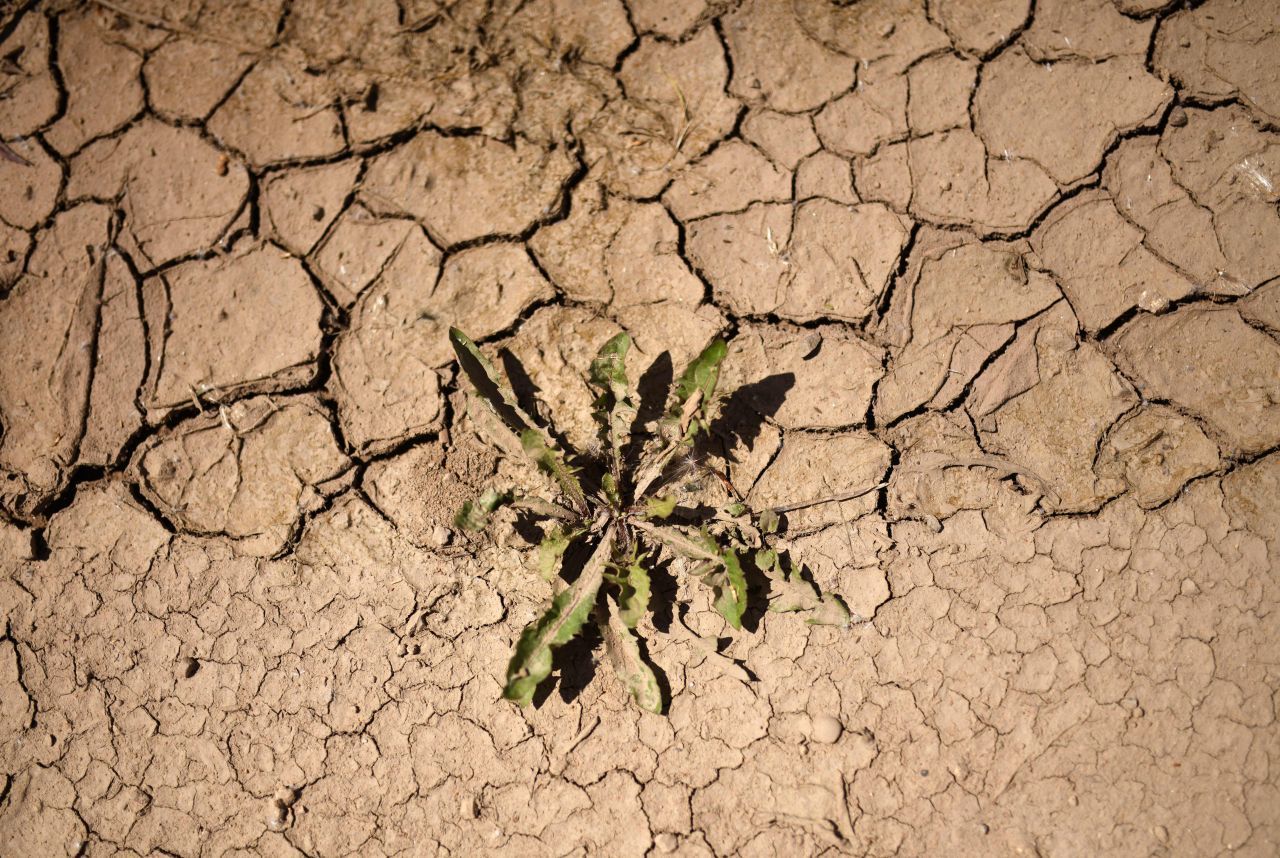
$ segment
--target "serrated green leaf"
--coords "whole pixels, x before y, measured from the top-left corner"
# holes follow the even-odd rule
[[[771,509],[765,509],[757,518],[757,523],[760,530],[766,534],[773,534],[777,532],[780,523],[780,519],[777,513]]]
[[[529,429],[520,433],[521,446],[525,452],[543,472],[555,479],[564,493],[578,510],[585,510],[587,506],[585,495],[580,483],[572,470],[563,461],[558,452],[548,446],[542,433],[535,429]]]
[[[501,505],[508,503],[512,500],[511,492],[500,492],[490,488],[479,499],[466,501],[454,518],[454,525],[459,529],[470,531],[481,531],[487,526],[491,513]]]
[[[558,526],[554,526],[544,537],[539,544],[537,552],[537,558],[539,573],[544,580],[552,580],[555,576],[560,565],[561,559],[571,543],[586,532],[582,529],[574,529],[567,532]]]
[[[517,435],[536,426],[531,417],[521,409],[511,387],[473,341],[458,328],[451,327],[449,331],[450,341],[462,369],[483,401],[511,431]]]
[[[657,715],[662,713],[662,694],[653,670],[643,659],[636,636],[626,623],[617,605],[610,598],[607,602],[607,612],[600,622],[600,630],[605,641],[610,663],[638,706]]]
[[[723,571],[710,578],[714,592],[714,607],[734,629],[741,629],[741,618],[747,607],[747,583],[738,558],[731,549],[725,551],[722,556]]]
[[[619,571],[618,582],[620,587],[619,600],[622,618],[628,628],[634,628],[648,610],[651,594],[651,580],[648,570],[644,565],[647,555],[641,553],[635,555],[623,570]]]
[[[594,414],[601,429],[601,434],[610,450],[613,488],[611,500],[621,506],[620,492],[622,480],[622,451],[629,440],[630,429],[638,410],[631,396],[629,381],[626,373],[625,358],[631,346],[630,336],[623,331],[607,341],[591,364],[589,376],[591,383],[602,391],[594,403]]]
[[[602,346],[590,367],[590,378],[595,385],[610,390],[616,399],[626,399],[629,395],[629,382],[626,374],[625,359],[631,345],[631,338],[625,331],[614,336]]]
[[[703,417],[716,387],[721,363],[727,353],[727,344],[722,340],[714,338],[689,365],[673,387],[665,414],[658,424],[663,443],[647,454],[636,479],[636,497],[642,497],[651,484],[661,476],[676,457],[692,447],[697,434],[705,425]]]
[[[712,537],[704,531],[691,533],[679,528],[654,525],[644,521],[633,521],[633,525],[652,540],[685,557],[713,565],[714,571],[702,575],[704,581],[713,587],[715,607],[735,629],[741,629],[741,618],[747,607],[747,583],[738,557],[732,549],[721,550]]]
[[[543,615],[526,627],[517,643],[508,667],[503,697],[525,705],[529,704],[538,685],[549,675],[552,665],[552,650],[570,641],[578,632],[591,614],[614,543],[614,531],[610,528],[604,535],[576,581],[555,597]]]
[[[676,504],[675,497],[665,496],[663,497],[646,499],[646,508],[645,515],[649,520],[664,519],[670,516],[675,508]]]
[[[727,343],[716,337],[703,350],[686,368],[684,372],[674,386],[668,412],[669,417],[679,417],[688,401],[695,393],[699,393],[702,407],[712,398],[718,380],[720,365],[727,354]]]
[[[803,578],[800,571],[793,567],[788,570],[783,569],[781,560],[776,551],[769,549],[763,549],[755,553],[756,566],[770,579],[769,611],[778,613],[793,612],[809,612],[806,622],[811,625],[826,625],[847,628],[850,621],[850,613],[847,606],[841,598],[834,594],[821,594],[815,585]]]
[[[622,499],[618,484],[614,474],[610,472],[607,472],[602,475],[601,482],[601,487],[609,503],[617,509],[622,507]]]

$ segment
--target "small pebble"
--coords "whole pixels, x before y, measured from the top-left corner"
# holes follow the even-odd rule
[[[267,827],[273,831],[280,831],[287,827],[289,816],[289,810],[287,805],[279,799],[275,799],[270,803],[267,818]]]
[[[823,337],[821,331],[813,331],[804,339],[804,349],[803,360],[809,360],[817,354],[823,343]]]
[[[664,832],[657,835],[654,839],[654,843],[656,847],[660,852],[668,854],[674,852],[678,846],[678,838],[674,833],[668,832]]]
[[[1165,843],[1168,841],[1169,836],[1167,828],[1162,825],[1157,825],[1153,830],[1154,835],[1160,842]]]
[[[1192,579],[1184,579],[1181,583],[1180,590],[1181,594],[1185,596],[1196,595],[1199,591],[1199,587]]]
[[[1187,114],[1184,108],[1177,106],[1171,111],[1169,117],[1169,124],[1175,127],[1181,127],[1186,125],[1188,120]]]
[[[811,738],[815,741],[826,744],[835,743],[840,737],[843,731],[843,726],[837,718],[826,714],[813,717],[812,722]]]

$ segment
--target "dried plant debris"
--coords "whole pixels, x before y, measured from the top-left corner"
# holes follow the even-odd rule
[[[732,628],[741,630],[749,599],[747,569],[760,572],[770,581],[770,611],[807,613],[810,624],[847,626],[851,615],[839,596],[821,593],[774,545],[780,517],[773,509],[756,514],[738,499],[715,508],[685,505],[675,482],[690,465],[699,437],[707,433],[722,361],[729,350],[724,340],[713,339],[674,382],[661,417],[649,425],[638,425],[639,404],[625,367],[632,340],[624,331],[607,340],[591,364],[588,379],[598,395],[592,407],[601,442],[598,454],[564,448],[519,403],[513,389],[471,339],[454,327],[450,339],[478,400],[529,459],[557,488],[551,499],[515,489],[491,490],[462,506],[454,525],[469,531],[484,530],[495,510],[506,505],[548,523],[537,552],[539,569],[546,578],[578,572],[553,598],[543,614],[523,630],[507,670],[504,696],[527,706],[552,669],[553,651],[578,636],[590,621],[598,626],[613,667],[639,707],[661,713],[664,701],[655,673],[645,659],[634,629],[651,609],[651,568],[661,560],[679,558],[687,573],[712,588],[714,608]],[[582,568],[571,571],[564,559],[575,542],[590,548]]]

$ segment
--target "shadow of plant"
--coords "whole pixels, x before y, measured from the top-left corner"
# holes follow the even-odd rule
[[[634,629],[648,615],[659,632],[670,632],[675,622],[694,635],[675,610],[679,575],[695,578],[710,588],[713,606],[733,629],[756,630],[765,610],[806,612],[810,623],[847,626],[850,614],[840,597],[821,593],[774,543],[781,519],[774,510],[751,511],[725,475],[708,464],[708,444],[713,437],[751,450],[767,417],[776,412],[795,382],[790,374],[776,375],[742,387],[719,402],[714,394],[727,344],[716,338],[676,377],[668,353],[654,361],[633,389],[624,363],[632,342],[625,332],[608,340],[591,363],[588,380],[597,397],[592,406],[603,451],[595,456],[573,450],[561,434],[534,417],[537,387],[513,354],[502,353],[505,379],[468,336],[453,328],[449,337],[489,429],[504,436],[503,447],[520,451],[557,486],[551,498],[492,488],[463,506],[454,520],[459,529],[484,530],[495,510],[506,505],[517,512],[517,532],[537,545],[538,569],[545,578],[563,583],[542,614],[524,629],[508,666],[504,696],[523,704],[541,704],[556,686],[564,700],[573,700],[594,677],[594,655],[602,641],[608,661],[640,707],[660,713],[670,696],[670,682],[647,658],[647,648]],[[701,482],[714,481],[728,501],[716,505],[705,502]],[[557,649],[558,676],[548,683]]]

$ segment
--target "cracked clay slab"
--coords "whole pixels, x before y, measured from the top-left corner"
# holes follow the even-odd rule
[[[327,415],[312,400],[257,397],[188,420],[144,446],[135,457],[135,467],[142,490],[166,516],[193,533],[228,536],[246,553],[263,557],[280,551],[294,532],[302,515],[321,506],[327,493],[337,487],[328,485],[350,465],[337,446]]]
[[[834,429],[864,424],[876,383],[882,377],[882,350],[835,326],[792,331],[753,324],[741,330],[731,343],[721,381],[733,399],[785,428]]]
[[[448,339],[449,326],[457,326],[476,338],[488,337],[510,326],[530,306],[555,294],[521,245],[501,243],[469,249],[449,257],[437,279],[440,256],[419,229],[409,237],[354,309],[350,328],[339,337],[334,356],[333,387],[346,439],[362,449],[377,449],[410,436],[438,428],[442,402],[440,394],[441,375],[454,357]]]
[[[29,513],[62,486],[72,466],[82,461],[101,463],[113,460],[120,446],[138,423],[133,403],[143,356],[136,301],[136,285],[128,269],[111,247],[110,211],[104,206],[89,203],[60,213],[49,228],[41,231],[27,271],[0,306],[0,361],[6,367],[0,389],[0,501],[8,510]]]
[[[909,341],[891,357],[885,377],[877,389],[876,420],[890,422],[923,405],[941,409],[960,396],[969,382],[983,368],[989,356],[1008,342],[1014,333],[1014,325],[1037,314],[1061,298],[1049,276],[1028,269],[1016,248],[1002,248],[993,244],[963,244],[926,255],[910,290],[900,287],[895,300],[909,309]]]
[[[241,209],[248,193],[249,181],[245,168],[237,162],[227,162],[226,157],[191,128],[174,128],[146,118],[128,128],[121,136],[97,141],[78,153],[71,163],[67,193],[70,198],[110,199],[120,195],[126,217],[122,230],[122,243],[138,252],[137,265],[147,268],[162,265],[211,246],[227,229]]]
[[[841,205],[822,198],[795,205],[756,203],[740,213],[710,217],[689,225],[688,250],[692,259],[709,280],[718,299],[739,315],[760,316],[771,314],[799,322],[829,319],[860,321],[870,313],[889,283],[909,234],[908,226],[887,207],[879,204]]]
[[[320,320],[324,304],[300,262],[267,244],[234,255],[188,262],[146,279],[144,290],[151,354],[151,368],[145,400],[150,420],[158,420],[171,410],[204,398],[217,402],[248,392],[271,391],[301,386],[314,377],[321,343]]]
[[[1137,318],[1120,332],[1115,340],[1115,362],[1147,397],[1172,403],[1197,416],[1231,455],[1254,455],[1274,447],[1280,440],[1280,342],[1245,323],[1237,311],[1229,307],[1188,306],[1168,315]]]
[[[361,193],[371,209],[408,213],[417,219],[447,247],[490,235],[518,235],[555,211],[575,164],[563,148],[548,150],[520,141],[510,146],[485,137],[472,136],[454,137],[426,131],[405,144],[372,160]]]

